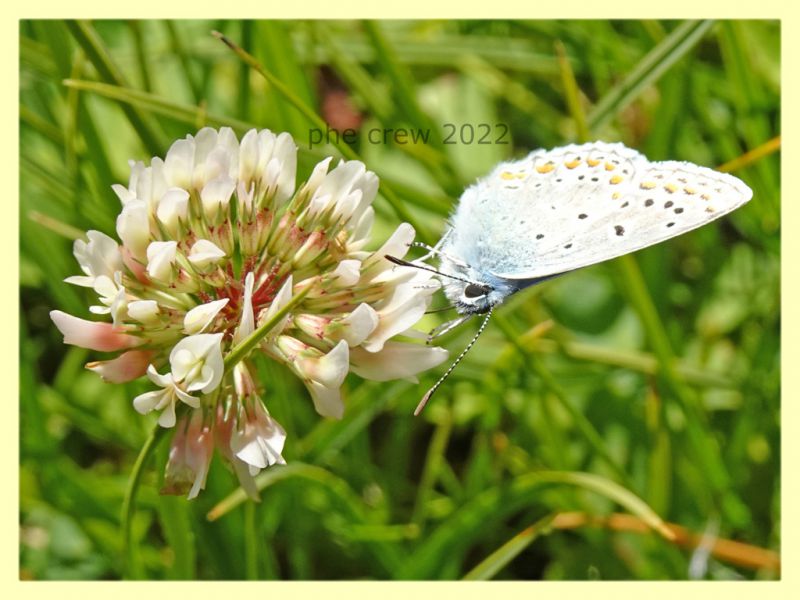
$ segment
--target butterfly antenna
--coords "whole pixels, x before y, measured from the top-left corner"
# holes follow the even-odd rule
[[[387,260],[397,265],[420,269],[435,273],[435,274],[464,282],[470,284],[476,284],[480,285],[479,282],[475,282],[467,279],[441,272],[431,267],[411,262],[389,255],[383,255]]]
[[[472,339],[447,370],[440,378],[425,394],[414,411],[414,415],[418,416],[424,408],[434,393],[447,378],[471,348],[484,330],[492,314],[492,308],[490,308],[474,337]]]
[[[449,311],[455,308],[455,305],[452,304],[450,305],[428,310],[423,314],[431,314]]]

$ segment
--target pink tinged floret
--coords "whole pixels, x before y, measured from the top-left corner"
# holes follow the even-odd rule
[[[304,382],[311,394],[315,408],[320,415],[339,419],[343,416],[344,409],[339,390],[347,374],[349,366],[349,347],[346,341],[342,340],[330,351],[324,355],[316,357],[304,357],[302,353],[296,360],[294,365],[298,373],[304,378]]]
[[[239,427],[231,433],[231,450],[238,458],[248,464],[251,475],[255,475],[262,469],[275,464],[286,464],[281,454],[286,438],[286,434],[282,427],[266,411],[260,401],[256,400],[245,418],[239,423]]]
[[[217,406],[217,416],[214,429],[217,448],[231,465],[243,489],[250,499],[259,502],[260,498],[254,479],[249,470],[249,465],[236,456],[231,446],[231,442],[234,429],[236,425],[236,417],[231,410],[225,411],[221,402]]]
[[[82,319],[54,309],[49,315],[64,337],[64,343],[98,351],[109,352],[130,348],[141,344],[142,340],[124,333],[124,329],[105,322],[95,322]]]
[[[177,427],[171,446],[165,473],[165,482],[160,492],[164,494],[174,494],[179,495],[188,492],[188,499],[194,499],[205,486],[210,463],[213,454],[214,444],[214,433],[212,428],[203,422],[202,410],[194,410],[191,414],[183,417]]]
[[[87,363],[86,368],[100,375],[103,380],[110,383],[122,383],[131,381],[145,374],[148,366],[155,352],[153,351],[135,350],[131,350],[124,353],[115,359],[107,361],[98,361]]]
[[[150,285],[150,280],[146,272],[146,266],[141,262],[135,258],[129,249],[123,246],[121,249],[122,258],[125,265],[133,274],[136,278],[138,282],[144,285]]]

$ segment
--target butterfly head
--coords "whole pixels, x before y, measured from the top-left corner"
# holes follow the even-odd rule
[[[439,269],[442,275],[441,279],[444,293],[460,314],[485,314],[492,308],[503,301],[507,296],[516,291],[508,282],[491,275],[482,273],[470,266],[442,257]]]

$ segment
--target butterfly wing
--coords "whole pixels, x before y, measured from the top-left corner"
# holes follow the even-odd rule
[[[686,162],[649,162],[643,155],[620,144],[597,143],[571,145],[547,151],[539,150],[516,162],[502,163],[492,173],[465,192],[452,219],[452,239],[445,249],[480,271],[502,279],[529,282],[607,260],[660,242],[699,227],[739,207],[752,197],[752,190],[737,178]]]

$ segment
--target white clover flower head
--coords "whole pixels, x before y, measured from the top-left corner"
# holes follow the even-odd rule
[[[88,231],[86,240],[75,241],[74,252],[82,273],[66,280],[98,295],[89,311],[112,322],[87,321],[56,310],[50,315],[67,343],[117,355],[86,365],[109,382],[129,381],[145,374],[158,389],[140,394],[132,402],[139,413],[158,412],[158,424],[176,428],[164,490],[195,496],[204,485],[212,444],[233,467],[247,493],[257,496],[252,476],[261,469],[281,463],[286,433],[268,412],[269,382],[255,381],[253,363],[259,356],[284,363],[303,381],[319,414],[340,419],[346,410],[341,388],[348,371],[370,379],[412,378],[419,372],[441,363],[447,356],[445,349],[394,339],[407,333],[423,314],[438,283],[425,271],[393,266],[384,255],[404,256],[415,233],[411,226],[403,223],[377,252],[365,251],[374,218],[373,204],[379,179],[359,161],[340,161],[333,169],[330,157],[316,165],[305,183],[296,186],[297,148],[290,134],[251,130],[239,142],[232,130],[206,128],[173,144],[163,159],[153,158],[149,165],[132,161],[128,186],[112,186],[121,203],[115,229],[121,243],[99,231]]]

